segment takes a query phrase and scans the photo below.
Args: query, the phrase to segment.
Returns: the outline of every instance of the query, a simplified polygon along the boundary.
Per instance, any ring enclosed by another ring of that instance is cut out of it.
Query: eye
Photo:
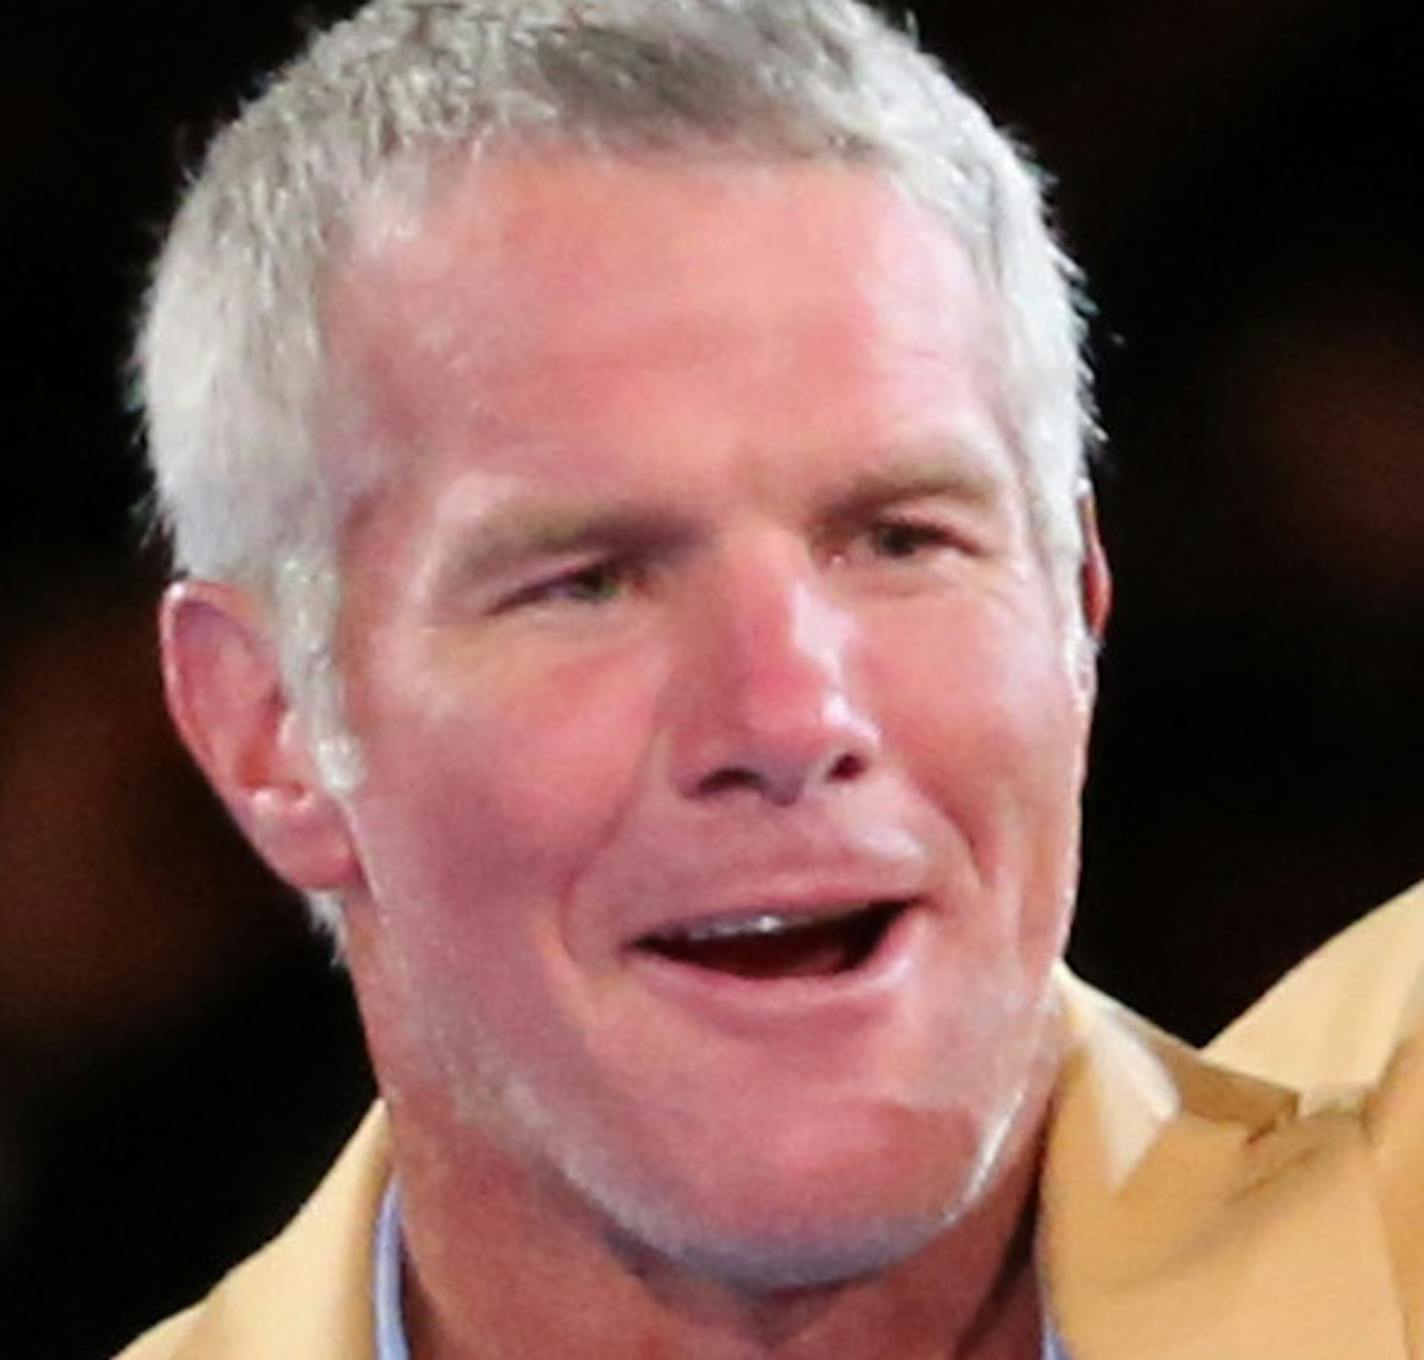
[[[534,606],[566,604],[586,607],[612,603],[625,593],[631,581],[631,570],[626,563],[614,560],[589,564],[554,576],[520,589],[499,604],[498,612]]]
[[[868,527],[865,534],[866,545],[871,555],[878,559],[893,560],[907,560],[950,545],[950,536],[944,529],[934,524],[912,519],[896,518],[877,521]]]

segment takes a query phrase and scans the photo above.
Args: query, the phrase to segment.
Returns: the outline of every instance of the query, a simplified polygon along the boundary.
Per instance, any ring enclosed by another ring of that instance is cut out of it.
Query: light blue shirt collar
[[[392,1180],[387,1189],[376,1226],[374,1260],[374,1305],[377,1360],[411,1360],[403,1323],[402,1292],[402,1254],[400,1224],[400,1202],[397,1184]],[[1044,1337],[1043,1360],[1071,1360],[1050,1327]]]
[[[392,1179],[385,1193],[376,1228],[374,1252],[374,1288],[375,1332],[377,1360],[409,1360],[409,1349],[403,1323],[402,1286],[402,1254],[400,1224],[400,1201],[397,1184]]]

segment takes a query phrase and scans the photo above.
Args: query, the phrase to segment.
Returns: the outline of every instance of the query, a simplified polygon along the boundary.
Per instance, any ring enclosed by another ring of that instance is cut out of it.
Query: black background
[[[1056,173],[1058,215],[1099,306],[1094,345],[1110,451],[1100,476],[1105,532],[1118,577],[1117,611],[1103,666],[1081,916],[1070,957],[1083,974],[1190,1039],[1202,1040],[1306,950],[1424,872],[1424,296],[1420,8],[1358,0],[1100,0],[1083,4],[976,0],[919,10],[922,34]],[[371,1091],[345,981],[303,926],[299,909],[242,849],[168,735],[158,696],[151,618],[162,562],[134,528],[142,484],[120,367],[145,268],[180,181],[211,130],[310,27],[349,5],[118,3],[7,15],[0,53],[0,250],[5,362],[0,367],[0,1356],[88,1360],[192,1296],[283,1221],[357,1118]]]

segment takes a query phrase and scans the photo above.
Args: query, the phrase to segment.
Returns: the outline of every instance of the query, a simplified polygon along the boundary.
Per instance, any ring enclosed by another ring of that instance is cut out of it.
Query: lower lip
[[[807,1019],[869,1020],[885,1010],[900,993],[922,949],[930,915],[922,904],[913,904],[894,918],[871,956],[859,968],[823,976],[756,979],[680,963],[650,951],[633,949],[628,952],[629,964],[649,990],[722,1026],[740,1029]]]

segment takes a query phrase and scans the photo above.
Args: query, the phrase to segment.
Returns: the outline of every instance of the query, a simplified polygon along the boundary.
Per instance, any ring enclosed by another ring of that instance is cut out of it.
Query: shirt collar
[[[402,1289],[402,1259],[399,1191],[393,1178],[387,1186],[376,1226],[374,1260],[374,1292],[375,1332],[377,1360],[409,1360],[409,1350],[403,1322]]]

